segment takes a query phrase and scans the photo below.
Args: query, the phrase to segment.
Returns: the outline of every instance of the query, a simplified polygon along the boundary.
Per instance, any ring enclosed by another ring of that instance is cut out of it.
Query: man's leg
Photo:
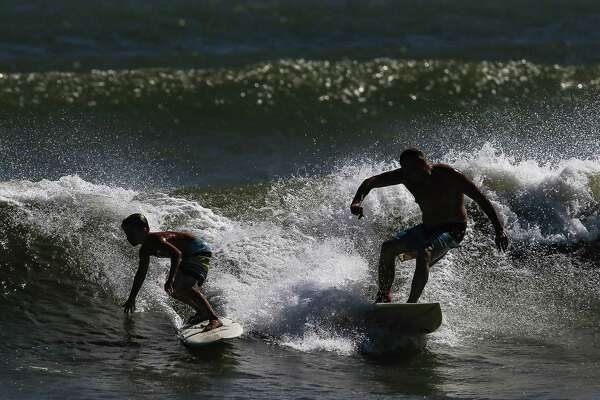
[[[407,252],[408,250],[405,240],[400,239],[388,240],[382,244],[378,272],[378,282],[379,290],[377,295],[376,302],[391,302],[391,288],[393,284],[395,276],[395,261],[397,256],[401,253]]]
[[[417,303],[428,280],[430,268],[444,257],[451,248],[456,248],[464,236],[464,232],[458,234],[458,240],[454,235],[444,232],[431,240],[429,244],[421,250],[417,252],[416,267],[411,286],[411,290],[407,303]]]
[[[432,257],[432,249],[428,247],[417,253],[416,263],[416,267],[411,286],[410,294],[407,303],[417,303],[428,280]]]
[[[174,286],[173,297],[192,307],[197,313],[201,313],[204,315],[208,315],[210,323],[204,331],[207,331],[222,326],[222,324],[210,304],[200,290],[194,278],[188,275],[181,273],[179,273],[174,282]]]

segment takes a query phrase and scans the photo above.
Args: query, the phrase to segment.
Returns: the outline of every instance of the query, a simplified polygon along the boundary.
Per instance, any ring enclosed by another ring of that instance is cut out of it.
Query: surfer
[[[416,149],[408,149],[400,154],[400,164],[401,168],[368,178],[359,187],[351,205],[351,213],[360,218],[364,217],[361,203],[372,189],[394,185],[403,184],[414,197],[422,212],[422,223],[411,228],[398,232],[393,239],[384,242],[381,248],[378,273],[378,291],[375,302],[392,302],[391,289],[395,274],[395,258],[400,255],[401,260],[416,258],[416,267],[412,282],[408,303],[417,302],[428,280],[430,267],[445,256],[450,249],[458,247],[464,237],[467,223],[467,214],[464,204],[464,194],[474,200],[490,219],[495,229],[495,241],[499,250],[504,251],[508,246],[508,238],[495,210],[489,200],[466,176],[446,164],[430,164],[423,153]]]
[[[134,311],[136,297],[146,276],[149,265],[150,256],[171,259],[171,266],[164,287],[165,291],[172,297],[190,306],[196,310],[196,314],[187,322],[193,324],[200,322],[207,315],[210,322],[203,331],[209,331],[223,325],[200,290],[200,288],[207,276],[210,259],[212,255],[210,246],[202,240],[190,233],[176,232],[150,232],[148,221],[143,214],[132,214],[123,220],[121,226],[125,233],[130,244],[134,246],[141,245],[139,252],[139,265],[128,300],[123,305],[125,313]]]

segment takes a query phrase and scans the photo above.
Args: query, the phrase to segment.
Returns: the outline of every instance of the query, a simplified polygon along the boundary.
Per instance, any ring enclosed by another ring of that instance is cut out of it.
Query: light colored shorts
[[[399,231],[394,237],[394,240],[402,241],[406,251],[399,256],[402,261],[416,257],[417,252],[430,247],[432,259],[431,266],[444,257],[450,249],[459,247],[461,242],[465,235],[466,225],[457,223],[447,224],[432,228],[426,228],[422,223],[411,228]]]

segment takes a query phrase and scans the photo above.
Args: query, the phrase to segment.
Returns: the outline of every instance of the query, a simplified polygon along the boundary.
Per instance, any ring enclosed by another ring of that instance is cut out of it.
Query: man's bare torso
[[[451,223],[466,223],[467,219],[467,214],[464,204],[464,198],[462,186],[459,173],[447,165],[441,164],[432,165],[430,181],[422,184],[412,184],[404,181],[405,186],[414,197],[422,212],[422,217],[424,225],[434,226]]]

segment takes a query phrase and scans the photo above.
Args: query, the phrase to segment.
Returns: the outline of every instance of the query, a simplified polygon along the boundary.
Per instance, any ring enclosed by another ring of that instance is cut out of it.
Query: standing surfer
[[[212,255],[210,246],[199,238],[189,233],[177,232],[150,232],[147,220],[142,214],[133,214],[122,221],[121,226],[125,233],[130,244],[134,246],[141,245],[139,252],[139,265],[128,300],[123,306],[126,314],[135,310],[135,300],[145,278],[149,265],[149,257],[153,256],[171,259],[171,265],[164,289],[172,297],[190,306],[196,310],[196,315],[187,323],[191,324],[199,322],[207,315],[210,322],[203,331],[209,331],[223,325],[207,300],[201,292],[200,288],[207,276],[210,259]]]
[[[393,239],[384,242],[381,248],[378,275],[378,290],[376,302],[392,302],[391,289],[395,274],[395,258],[403,253],[403,259],[416,258],[416,266],[408,302],[413,304],[417,302],[428,280],[430,267],[442,258],[449,250],[458,246],[464,237],[467,223],[467,214],[464,204],[464,195],[468,196],[478,204],[492,222],[496,236],[495,241],[499,250],[504,251],[508,246],[508,238],[495,210],[489,200],[466,176],[446,164],[430,164],[423,153],[416,149],[406,149],[400,156],[401,168],[368,178],[359,187],[351,205],[351,212],[360,218],[364,216],[361,203],[370,191],[374,188],[403,184],[414,197],[422,212],[422,223],[411,228],[400,231]]]

